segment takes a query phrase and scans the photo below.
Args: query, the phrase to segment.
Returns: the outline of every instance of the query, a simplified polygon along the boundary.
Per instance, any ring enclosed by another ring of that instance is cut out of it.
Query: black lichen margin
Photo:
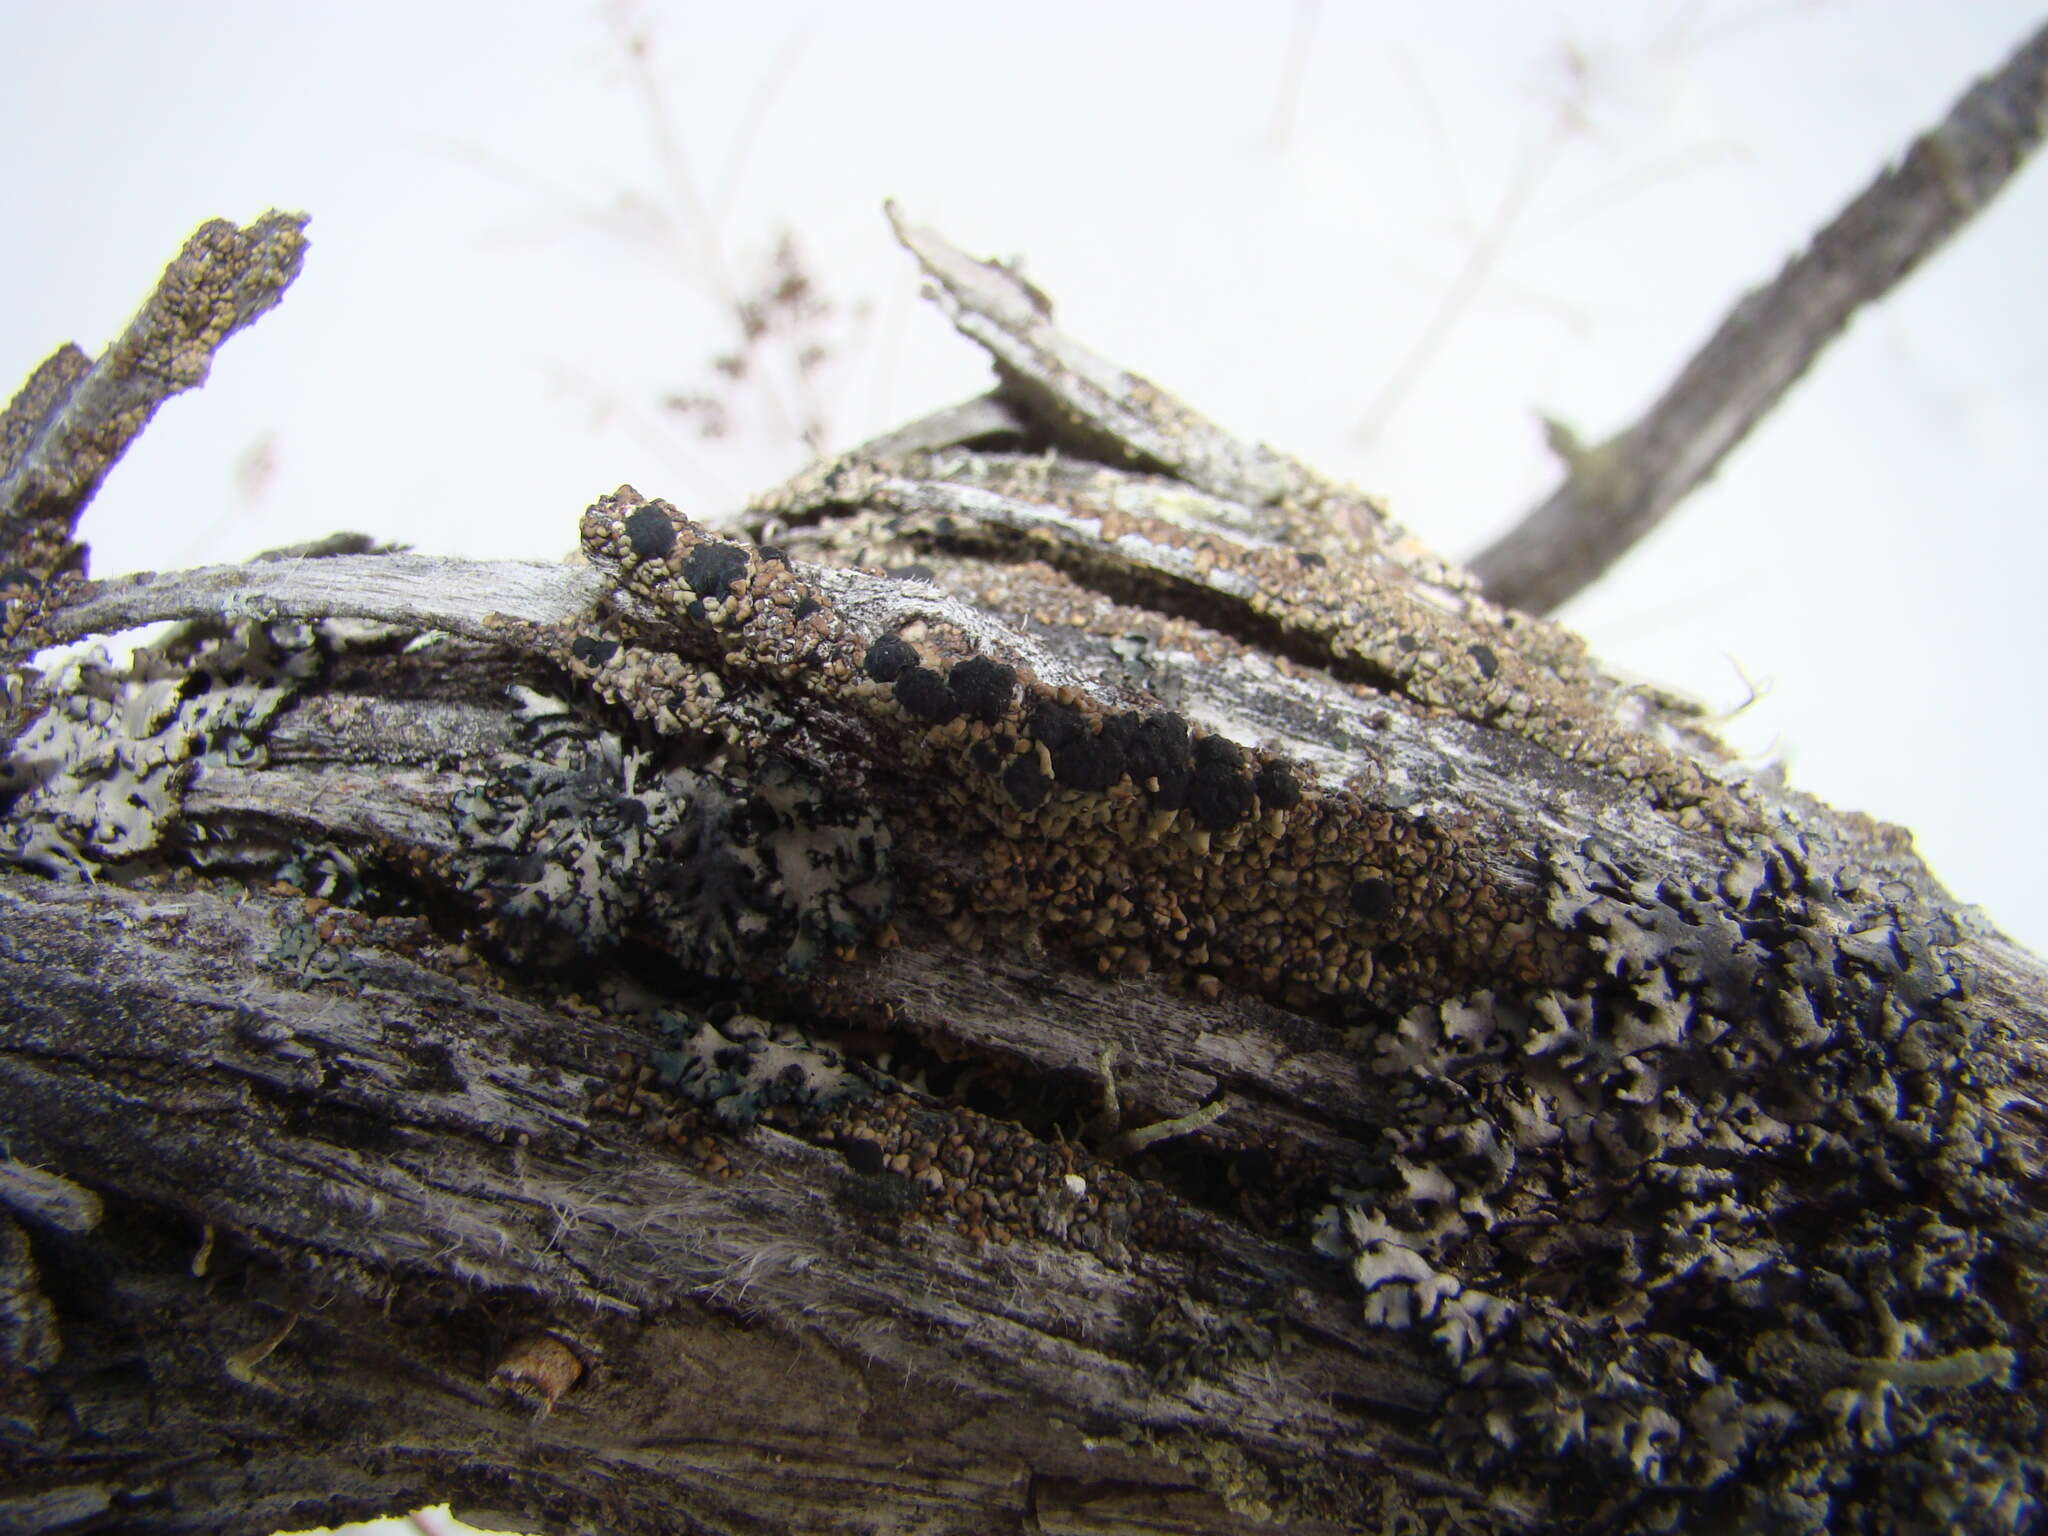
[[[1118,782],[1126,774],[1127,742],[1133,730],[1112,717],[1100,730],[1091,730],[1080,710],[1057,699],[1041,699],[1033,706],[1029,719],[1030,734],[1047,749],[1056,781],[1071,789],[1097,793]]]
[[[651,504],[641,507],[629,516],[625,523],[625,531],[634,553],[645,561],[665,558],[674,548],[677,536],[673,524],[659,505]]]
[[[1349,891],[1349,906],[1357,917],[1369,922],[1382,920],[1393,910],[1395,894],[1392,884],[1384,878],[1368,877],[1353,881]]]
[[[913,717],[933,725],[944,724],[959,715],[959,708],[951,689],[935,670],[921,666],[913,666],[902,670],[895,678],[893,688],[895,699]]]
[[[1018,677],[1013,667],[976,655],[956,664],[949,673],[948,682],[963,712],[971,719],[990,725],[996,724],[1010,706]]]
[[[1084,734],[1087,728],[1080,710],[1073,705],[1054,698],[1040,698],[1032,705],[1027,721],[1029,733],[1045,746],[1056,759],[1061,751]]]
[[[718,541],[707,541],[694,547],[685,560],[682,574],[685,582],[701,599],[716,600],[724,597],[732,585],[744,578],[749,564],[748,551],[741,545]]]
[[[1028,754],[1017,758],[1002,772],[1001,779],[1004,788],[1018,808],[1027,812],[1033,811],[1043,804],[1050,792],[1051,782],[1044,774],[1035,755]]]
[[[1054,755],[1055,778],[1068,787],[1087,792],[1101,792],[1118,782],[1125,773],[1125,753],[1122,746],[1106,728],[1103,732],[1082,734]]]
[[[1254,785],[1262,807],[1266,810],[1291,810],[1301,802],[1302,794],[1299,782],[1289,765],[1279,760],[1271,760],[1262,765],[1254,779]]]
[[[1141,718],[1130,733],[1126,747],[1126,769],[1135,782],[1148,788],[1154,804],[1161,810],[1180,810],[1188,804],[1188,794],[1194,771],[1194,760],[1187,721],[1175,712],[1164,712]]]
[[[874,682],[890,684],[905,670],[918,664],[918,655],[914,647],[898,635],[892,633],[879,636],[868,646],[863,663],[864,671]]]
[[[1224,736],[1207,735],[1195,741],[1193,753],[1193,780],[1187,805],[1201,827],[1211,831],[1229,830],[1250,815],[1254,801],[1254,787],[1246,769],[1244,750]]]

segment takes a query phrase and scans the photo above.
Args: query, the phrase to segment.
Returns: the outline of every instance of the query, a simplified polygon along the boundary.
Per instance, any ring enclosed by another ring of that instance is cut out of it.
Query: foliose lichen
[[[830,951],[857,944],[886,919],[892,903],[889,829],[869,814],[826,796],[792,766],[774,761],[753,764],[742,781],[669,747],[630,748],[613,732],[583,728],[536,696],[528,701],[525,749],[501,754],[477,783],[457,794],[451,806],[458,882],[494,907],[499,939],[516,959],[543,961],[607,951],[631,938],[653,944],[681,965],[711,976],[802,975]]]
[[[1391,1030],[1357,1032],[1401,1109],[1378,1164],[1324,1216],[1323,1245],[1348,1259],[1373,1324],[1426,1332],[1460,1376],[1439,1421],[1454,1452],[1472,1462],[1631,1483],[1626,1528],[1782,1531],[2024,1529],[2041,1517],[2047,1480],[2038,1411],[2009,1391],[2020,1335],[1999,1305],[2002,1245],[2033,1245],[1986,1100],[1953,922],[1919,904],[1907,883],[1876,879],[1792,834],[1736,856],[1718,881],[1696,884],[1627,867],[1596,845],[1552,854],[1548,917],[1583,940],[1595,966],[1579,986],[1417,1004]]]
[[[263,731],[295,691],[318,674],[323,652],[313,625],[247,620],[217,634],[178,634],[163,646],[138,648],[124,667],[98,647],[64,653],[39,686],[47,705],[13,742],[0,766],[0,857],[57,873],[89,874],[101,864],[134,858],[156,850],[176,817],[180,790],[193,774],[215,765],[250,766],[263,761]]]
[[[835,1049],[815,1043],[798,1030],[743,1013],[729,1012],[718,1018],[693,1019],[666,1012],[660,1016],[667,1047],[651,1058],[660,1082],[707,1110],[718,1124],[735,1129],[751,1126],[765,1114],[781,1110],[805,1118],[870,1098],[872,1090]]]

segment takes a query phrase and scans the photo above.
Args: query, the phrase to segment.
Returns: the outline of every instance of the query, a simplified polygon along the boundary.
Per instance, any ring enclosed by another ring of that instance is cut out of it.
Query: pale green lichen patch
[[[127,666],[116,666],[100,648],[69,652],[36,687],[44,708],[17,736],[0,766],[0,792],[6,796],[6,818],[0,856],[58,872],[90,873],[98,864],[134,858],[157,850],[177,816],[179,792],[191,774],[212,765],[246,766],[261,760],[261,735],[276,713],[320,669],[322,653],[311,625],[244,621],[227,634],[136,650]]]

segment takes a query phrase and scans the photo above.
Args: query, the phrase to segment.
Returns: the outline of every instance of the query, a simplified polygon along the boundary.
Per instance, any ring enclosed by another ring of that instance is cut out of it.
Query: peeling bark
[[[804,474],[721,533],[624,487],[585,513],[583,567],[429,560],[339,543],[286,560],[93,584],[56,559],[6,588],[14,670],[0,881],[0,1364],[0,1524],[23,1529],[265,1532],[436,1501],[522,1529],[634,1531],[2025,1530],[2042,1519],[2043,971],[1935,885],[1899,830],[1832,812],[1730,762],[1681,705],[1609,679],[1562,630],[1494,606],[1359,496],[1229,435],[1066,339],[1015,275],[899,224],[962,329],[998,359],[999,392]],[[159,620],[180,626],[124,670],[90,659],[39,672],[28,646]]]

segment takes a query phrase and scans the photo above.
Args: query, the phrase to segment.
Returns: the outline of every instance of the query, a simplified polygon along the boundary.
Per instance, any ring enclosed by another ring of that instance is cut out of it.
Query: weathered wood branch
[[[1562,631],[1494,606],[1357,496],[1227,434],[1064,338],[1014,275],[904,229],[954,316],[999,361],[1000,398],[929,419],[765,496],[726,534],[622,487],[584,515],[582,567],[419,559],[341,543],[235,568],[6,588],[16,646],[180,620],[132,662],[19,663],[0,837],[0,1366],[0,1523],[29,1529],[264,1532],[445,1498],[523,1528],[637,1531],[1365,1530],[2026,1530],[2042,1512],[2043,970],[1936,887],[1899,831],[1831,812],[1729,762],[1678,705],[1608,679]]]
[[[66,343],[37,370],[0,420],[0,540],[18,563],[44,578],[82,566],[82,553],[69,544],[70,529],[106,474],[166,398],[204,383],[214,351],[232,334],[271,309],[302,266],[305,216],[272,212],[246,229],[213,219],[194,233],[136,318],[98,360],[89,362],[77,346]]]
[[[1471,561],[1473,572],[1496,602],[1532,613],[1549,614],[1606,571],[1704,481],[1799,380],[1860,310],[1881,299],[1974,218],[2006,185],[2048,133],[2048,27],[2042,28],[1960,99],[1941,122],[1921,136],[1768,284],[1744,296],[1641,419],[1600,444],[1582,448],[1561,423],[1551,423],[1552,442],[1565,462],[1566,478],[1555,492]]]

